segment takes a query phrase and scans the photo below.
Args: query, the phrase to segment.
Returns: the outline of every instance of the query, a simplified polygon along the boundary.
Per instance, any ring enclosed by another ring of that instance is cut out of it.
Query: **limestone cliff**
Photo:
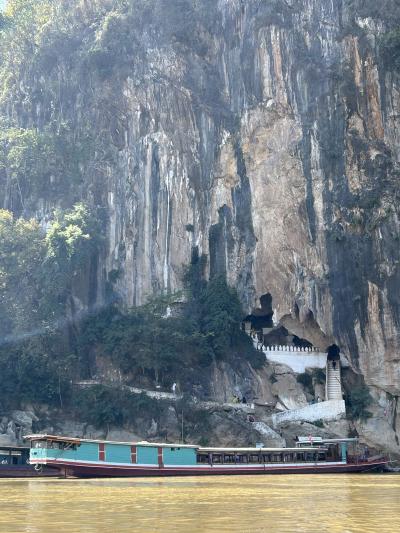
[[[399,76],[382,57],[379,40],[395,24],[396,3],[388,1],[381,10],[348,0],[230,0],[121,2],[76,0],[57,3],[55,19],[44,29],[34,60],[20,69],[12,91],[3,98],[2,113],[23,127],[44,129],[52,125],[58,132],[67,124],[77,145],[87,142],[89,156],[80,162],[75,181],[62,184],[62,178],[50,172],[40,190],[20,189],[6,176],[2,176],[1,201],[4,207],[46,221],[53,206],[67,206],[82,198],[105,211],[105,243],[95,268],[91,268],[89,288],[75,295],[82,307],[106,304],[109,283],[127,306],[143,303],[149,294],[181,287],[182,265],[188,264],[194,246],[208,257],[208,273],[225,272],[230,283],[236,286],[249,313],[262,295],[270,294],[276,318],[321,349],[335,342],[356,372],[362,374],[381,405],[377,412],[394,447],[397,399],[400,393],[399,218],[400,90]]]

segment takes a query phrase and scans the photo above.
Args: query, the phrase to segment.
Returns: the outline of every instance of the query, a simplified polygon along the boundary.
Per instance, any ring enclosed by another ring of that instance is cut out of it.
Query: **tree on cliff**
[[[0,392],[4,402],[15,399],[31,401],[62,402],[62,390],[66,388],[70,375],[78,370],[73,361],[74,356],[65,337],[69,327],[67,307],[67,298],[70,293],[72,280],[97,249],[99,231],[91,212],[84,204],[78,204],[66,212],[58,211],[46,234],[36,221],[16,218],[8,211],[0,209],[0,368]],[[15,394],[5,394],[11,388]]]
[[[200,298],[201,314],[201,330],[209,336],[211,345],[217,358],[222,359],[228,355],[230,350],[234,348],[241,334],[240,326],[243,316],[243,310],[236,290],[228,286],[224,275],[218,275],[211,279],[206,286]]]

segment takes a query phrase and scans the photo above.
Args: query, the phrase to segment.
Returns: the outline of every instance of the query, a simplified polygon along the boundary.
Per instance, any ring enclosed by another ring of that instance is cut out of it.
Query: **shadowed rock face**
[[[96,272],[90,273],[97,281],[96,305],[105,302],[107,273],[119,272],[113,288],[127,306],[143,303],[149,294],[181,287],[182,266],[190,261],[193,246],[208,256],[209,273],[225,272],[230,283],[236,286],[249,313],[257,304],[259,296],[270,293],[275,314],[293,332],[324,349],[334,342],[368,383],[395,395],[400,394],[399,315],[399,251],[398,164],[400,156],[400,131],[397,125],[400,107],[399,78],[382,61],[378,52],[379,35],[386,30],[385,21],[360,16],[343,1],[319,0],[277,1],[205,0],[199,8],[191,1],[158,2],[153,12],[139,11],[133,16],[121,12],[112,18],[114,39],[127,39],[125,52],[112,57],[108,71],[88,52],[94,41],[107,34],[102,21],[113,3],[103,1],[88,7],[85,2],[71,3],[69,16],[84,21],[69,30],[76,41],[58,53],[51,67],[26,68],[20,88],[5,105],[6,114],[17,116],[21,125],[42,128],[52,120],[69,121],[78,132],[89,128],[97,146],[85,168],[83,181],[59,195],[51,182],[42,197],[32,197],[20,207],[17,192],[7,183],[2,200],[5,207],[44,218],[54,205],[67,205],[82,198],[105,209],[106,241]],[[87,305],[86,295],[76,295]],[[30,105],[25,94],[34,94]],[[85,54],[93,61],[81,62]]]

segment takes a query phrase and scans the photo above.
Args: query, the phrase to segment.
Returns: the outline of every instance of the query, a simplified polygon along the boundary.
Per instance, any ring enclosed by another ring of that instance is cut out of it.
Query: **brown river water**
[[[24,532],[28,533],[123,532],[297,532],[330,532],[334,533],[361,532],[400,533],[400,474],[361,475],[306,475],[211,477],[85,480],[31,479],[0,480],[0,531],[5,533]]]

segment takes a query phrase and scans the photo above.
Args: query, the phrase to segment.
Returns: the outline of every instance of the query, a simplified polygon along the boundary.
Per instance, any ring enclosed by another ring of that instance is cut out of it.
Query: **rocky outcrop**
[[[33,424],[40,420],[32,410],[25,411],[19,410],[15,410],[10,413],[9,416],[2,416],[0,423],[0,444],[7,446],[11,446],[16,445],[22,441],[23,436],[32,433]]]
[[[272,385],[272,392],[278,399],[280,408],[287,410],[297,409],[306,406],[308,402],[303,388],[297,381],[295,376],[290,368],[284,365],[274,365],[274,382]]]
[[[223,271],[239,291],[244,305],[250,312],[261,295],[270,294],[277,318],[293,332],[311,341],[322,350],[335,341],[356,372],[364,374],[365,381],[391,397],[400,395],[399,310],[398,288],[400,282],[398,176],[400,130],[397,126],[400,104],[399,78],[379,57],[379,36],[388,29],[389,13],[375,19],[353,7],[358,3],[305,0],[250,1],[230,0],[182,3],[181,9],[174,9],[175,3],[156,1],[154,11],[134,14],[111,12],[111,4],[103,0],[90,6],[85,2],[72,2],[66,37],[76,39],[69,54],[62,52],[38,72],[26,69],[18,89],[2,110],[25,126],[42,128],[51,121],[71,124],[78,140],[88,124],[97,144],[80,183],[60,196],[52,180],[42,194],[21,206],[14,185],[8,182],[2,205],[45,219],[52,207],[83,198],[104,210],[106,221],[105,243],[90,284],[92,297],[82,291],[75,296],[84,306],[105,304],[109,283],[126,306],[143,303],[149,294],[181,288],[182,266],[189,262],[194,247],[207,256],[210,276]],[[112,56],[111,75],[92,51],[100,49],[106,56],[113,51],[108,32],[111,27],[123,45],[124,55]],[[89,56],[83,68],[78,57]],[[110,272],[118,273],[110,283]]]

